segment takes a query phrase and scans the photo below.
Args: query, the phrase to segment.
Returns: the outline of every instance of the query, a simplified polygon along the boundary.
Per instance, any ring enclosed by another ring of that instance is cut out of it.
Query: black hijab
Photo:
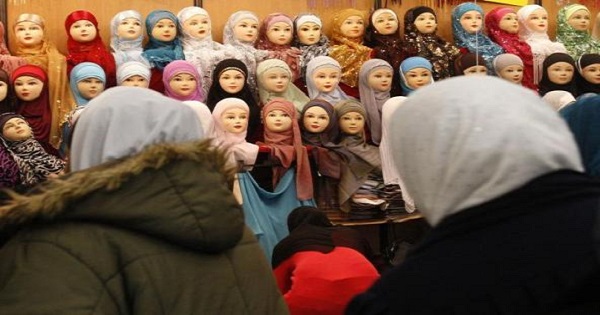
[[[595,84],[588,81],[584,78],[582,73],[584,68],[593,64],[600,64],[600,54],[594,53],[587,54],[583,54],[577,61],[575,79],[577,90],[578,96],[587,93],[592,93],[596,94],[600,93],[600,84]]]
[[[560,62],[565,62],[571,64],[575,70],[576,69],[575,62],[571,56],[565,53],[553,53],[546,58],[543,63],[543,72],[542,77],[539,83],[539,92],[540,96],[544,96],[547,92],[558,90],[563,90],[571,93],[574,96],[578,94],[576,92],[575,77],[569,83],[565,84],[557,84],[550,81],[548,74],[548,68],[554,64]]]

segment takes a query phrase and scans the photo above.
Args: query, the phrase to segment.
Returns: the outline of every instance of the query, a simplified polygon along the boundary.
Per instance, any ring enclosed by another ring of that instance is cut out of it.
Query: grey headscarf
[[[381,138],[382,130],[381,132],[382,108],[383,104],[390,98],[390,91],[384,92],[378,91],[369,86],[368,80],[371,72],[382,68],[390,70],[393,75],[394,71],[392,67],[387,61],[380,59],[371,59],[362,64],[359,74],[359,90],[361,103],[363,104],[367,112],[367,122],[371,135],[371,139],[374,144],[379,145]],[[392,86],[392,81],[390,77],[390,90]]]
[[[176,100],[167,97],[150,89],[134,87],[115,87],[107,90],[89,102],[85,110],[79,118],[74,131],[71,149],[71,170],[76,171],[92,167],[108,161],[117,159],[138,153],[148,146],[156,143],[193,141],[204,137],[201,125],[193,109]]]
[[[520,187],[537,177],[556,170],[567,169],[579,171],[583,170],[575,140],[563,120],[533,92],[495,77],[469,77],[461,76],[442,81],[415,91],[392,115],[391,120],[396,122],[390,126],[390,141],[392,148],[404,148],[392,151],[394,161],[410,195],[414,198],[416,206],[423,214],[429,223],[434,226],[448,216],[474,206],[482,204]]]

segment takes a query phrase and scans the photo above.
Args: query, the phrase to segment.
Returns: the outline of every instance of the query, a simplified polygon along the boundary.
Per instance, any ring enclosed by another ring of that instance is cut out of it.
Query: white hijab
[[[150,89],[135,87],[113,87],[90,101],[79,118],[74,130],[71,151],[71,170],[76,171],[86,169],[106,162],[138,153],[148,146],[153,144],[169,142],[181,142],[197,140],[203,138],[203,132],[194,110],[180,102],[170,98]]]
[[[435,226],[447,216],[486,202],[519,188],[535,178],[553,171],[565,169],[583,171],[576,143],[564,121],[538,96],[531,91],[496,77],[477,77],[462,76],[444,80],[415,91],[392,115],[391,120],[395,122],[390,128],[390,142],[396,167],[416,205],[431,225]]]

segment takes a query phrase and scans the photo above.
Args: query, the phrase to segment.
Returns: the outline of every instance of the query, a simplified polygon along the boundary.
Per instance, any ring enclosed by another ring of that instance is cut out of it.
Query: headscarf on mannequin
[[[385,92],[374,90],[369,84],[368,80],[371,72],[381,69],[386,69],[394,73],[394,70],[388,62],[381,59],[371,59],[363,64],[359,76],[359,87],[361,103],[362,103],[366,110],[367,116],[367,123],[371,136],[371,140],[374,144],[379,145],[381,138],[381,120],[382,106],[390,97],[390,92],[389,90]],[[392,83],[390,80],[390,87]]]
[[[282,98],[292,102],[299,113],[303,109],[307,102],[310,100],[308,96],[303,93],[300,89],[295,86],[292,82],[293,75],[291,70],[287,63],[279,59],[268,59],[259,63],[257,68],[258,90],[261,104],[265,104],[276,98]],[[265,77],[269,71],[276,69],[285,71],[290,79],[288,86],[284,92],[278,93],[267,90],[265,84]]]
[[[500,22],[504,16],[510,13],[516,14],[515,10],[511,8],[501,7],[496,7],[489,12],[485,17],[485,25],[488,31],[489,37],[503,48],[506,53],[511,53],[520,57],[523,63],[523,76],[522,85],[535,91],[539,90],[534,82],[534,77],[533,56],[531,48],[527,42],[521,40],[518,34],[512,34],[500,28]]]
[[[313,79],[314,72],[320,68],[334,68],[338,69],[341,74],[342,69],[339,63],[334,59],[330,57],[326,56],[319,56],[310,61],[307,67],[306,78],[306,83],[308,91],[308,95],[310,99],[322,99],[334,105],[343,100],[350,99],[350,97],[339,87],[339,83],[334,89],[334,90],[328,93],[322,92],[317,89]]]
[[[163,81],[165,88],[165,95],[174,99],[181,101],[198,101],[202,102],[205,98],[201,84],[202,84],[202,81],[196,67],[187,61],[183,60],[177,60],[170,63],[164,68],[163,75]],[[187,96],[183,96],[176,93],[170,86],[170,82],[173,77],[177,75],[182,73],[189,74],[193,76],[196,83],[191,94]]]
[[[84,98],[79,91],[77,86],[79,82],[85,79],[92,78],[99,79],[105,86],[107,81],[106,76],[102,68],[98,65],[94,63],[90,62],[84,62],[80,63],[73,68],[70,75],[70,85],[75,99],[78,107],[85,105],[90,101]]]
[[[300,64],[300,77],[305,79],[306,69],[309,62],[317,56],[327,56],[329,47],[329,38],[324,34],[322,20],[317,15],[310,13],[303,13],[296,16],[294,20],[294,38],[291,45],[300,49],[302,53]],[[321,29],[321,35],[319,41],[312,45],[306,45],[300,42],[297,34],[301,26],[308,21],[317,24]]]
[[[593,93],[597,94],[600,93],[600,84],[595,84],[586,80],[583,76],[583,69],[593,64],[600,65],[600,54],[596,53],[587,53],[580,56],[580,58],[576,62],[575,82],[576,82],[578,96],[587,93]]]
[[[575,142],[564,121],[533,92],[495,77],[474,77],[464,76],[445,80],[419,90],[404,102],[402,106],[391,114],[390,143],[393,148],[393,159],[410,195],[414,198],[416,206],[430,224],[436,226],[447,217],[469,208],[483,204],[521,187],[537,177],[554,171],[567,169],[581,171],[582,167]]]
[[[576,72],[576,67],[575,62],[572,57],[568,54],[564,53],[553,53],[544,60],[543,67],[542,77],[539,84],[539,92],[540,96],[544,96],[548,92],[556,90],[563,90],[569,92],[573,95],[577,95],[575,80],[575,75],[573,75],[573,79],[569,82],[565,84],[557,84],[550,81],[548,73],[548,68],[552,65],[559,62],[565,62],[571,64]]]
[[[179,35],[181,32],[177,18],[172,12],[165,10],[156,10],[149,13],[145,21],[146,30],[149,40],[145,46],[142,55],[151,63],[152,67],[162,70],[166,67],[166,65],[175,60],[183,60],[184,58],[183,49],[179,39]],[[178,36],[176,36],[173,40],[166,42],[153,38],[152,33],[153,28],[159,21],[165,19],[171,20],[176,26]]]
[[[498,55],[504,53],[504,49],[493,41],[483,33],[483,23],[481,29],[474,34],[468,33],[462,26],[460,22],[461,17],[467,12],[472,11],[476,11],[480,13],[482,18],[484,17],[484,11],[480,6],[472,2],[465,2],[456,6],[452,11],[452,27],[454,40],[457,47],[465,49],[472,53],[482,56],[486,62],[488,71],[489,70],[493,69],[493,59]]]
[[[15,25],[21,22],[31,22],[40,26],[44,32],[44,36],[40,45],[33,47],[27,47],[17,41],[16,46],[16,55],[24,58],[28,64],[40,67],[47,75],[49,84],[48,88],[49,94],[49,104],[51,111],[50,116],[52,120],[50,130],[49,141],[52,146],[57,148],[60,142],[60,122],[62,118],[73,109],[76,105],[69,87],[67,72],[67,64],[65,56],[60,53],[53,43],[50,42],[43,18],[36,14],[23,13],[17,18]],[[48,69],[55,69],[49,72]]]
[[[292,73],[292,82],[296,80],[300,75],[300,63],[302,55],[302,51],[296,47],[292,47],[291,43],[283,45],[279,45],[271,42],[268,38],[268,34],[269,30],[273,24],[281,22],[286,23],[292,30],[292,41],[293,39],[293,22],[290,17],[282,13],[272,13],[265,18],[260,26],[257,41],[255,44],[257,49],[261,49],[269,52],[269,57],[279,59],[285,62],[289,67]]]
[[[341,65],[342,73],[342,77],[341,82],[353,88],[358,86],[358,75],[362,64],[371,58],[372,49],[364,45],[362,37],[357,39],[347,38],[341,31],[341,27],[344,21],[350,17],[355,16],[361,17],[365,25],[369,23],[363,11],[351,8],[347,8],[336,12],[333,18],[331,43],[329,56],[337,61]]]
[[[27,63],[27,61],[21,57],[12,56],[6,45],[5,41],[6,35],[4,23],[0,21],[0,69],[6,71],[10,75],[14,69],[18,67]]]
[[[580,31],[573,28],[568,22],[571,15],[580,10],[586,10],[591,15],[590,10],[584,5],[572,3],[559,9],[557,15],[557,21],[556,38],[557,42],[564,44],[568,52],[575,60],[585,53],[600,53],[600,42],[599,42],[592,38],[589,31]]]
[[[451,43],[446,41],[436,34],[437,28],[433,32],[428,34],[419,32],[415,24],[418,16],[424,13],[430,13],[437,17],[433,9],[425,6],[418,6],[408,10],[405,14],[404,19],[404,43],[407,56],[419,56],[429,60],[433,66],[432,71],[434,80],[444,79],[452,76],[454,59],[460,54],[460,50],[456,46]]]
[[[403,61],[401,65],[399,70],[401,81],[401,86],[404,94],[407,95],[411,94],[415,89],[409,86],[407,82],[406,73],[413,69],[420,68],[424,68],[432,72],[432,65],[427,59],[420,57],[409,57]],[[431,84],[435,81],[431,75]]]
[[[74,66],[83,62],[91,62],[99,65],[104,71],[106,75],[106,88],[111,87],[116,85],[116,68],[114,56],[110,52],[103,43],[98,26],[98,22],[96,18],[91,12],[84,10],[78,10],[70,13],[65,20],[65,28],[67,35],[67,48],[68,52],[67,59],[67,75],[69,75]],[[71,36],[70,31],[71,26],[76,22],[82,20],[86,20],[91,22],[94,26],[96,30],[96,35],[94,39],[88,42],[78,42]]]
[[[151,74],[150,70],[147,65],[141,62],[135,61],[129,61],[120,65],[117,69],[117,84],[122,85],[124,81],[128,78],[133,76],[138,75],[144,78],[149,82],[151,78]]]
[[[318,168],[319,173],[328,177],[339,179],[341,172],[341,162],[340,158],[336,153],[329,149],[333,146],[333,142],[337,139],[339,132],[338,120],[333,105],[324,100],[319,99],[315,99],[308,102],[301,112],[299,121],[303,144],[312,146],[312,154]],[[329,124],[322,132],[318,133],[310,132],[303,123],[304,117],[308,109],[314,107],[319,107],[326,111],[329,118]]]
[[[16,98],[14,88],[11,83],[10,76],[5,70],[0,69],[0,81],[6,85],[6,95],[4,99],[0,101],[0,113],[11,112],[16,112]]]
[[[454,76],[458,76],[465,75],[465,71],[469,68],[475,66],[483,66],[487,68],[487,64],[481,55],[477,55],[469,52],[468,53],[459,55],[454,62]]]
[[[113,54],[117,68],[126,62],[133,61],[141,62],[150,68],[150,64],[148,60],[142,56],[143,51],[143,47],[142,45],[144,37],[143,24],[143,20],[141,15],[138,11],[132,10],[126,10],[118,13],[111,19],[111,40],[110,47],[112,48]],[[128,39],[120,38],[118,31],[118,27],[124,19],[136,19],[140,24],[142,31],[138,37],[130,40]]]

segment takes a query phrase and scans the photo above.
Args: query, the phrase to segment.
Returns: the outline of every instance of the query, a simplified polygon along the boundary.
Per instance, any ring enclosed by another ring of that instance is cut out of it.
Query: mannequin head
[[[579,73],[584,80],[592,84],[596,85],[600,85],[600,54],[583,54],[579,59],[577,65]]]
[[[541,33],[546,33],[548,29],[548,15],[547,11],[543,8],[536,9],[528,15],[525,21],[525,24],[528,29],[534,32]]]
[[[235,94],[241,91],[245,84],[246,79],[244,73],[239,69],[232,68],[227,70],[227,68],[219,74],[219,83],[222,89],[226,92],[230,94]]]
[[[435,33],[437,26],[436,16],[433,13],[429,12],[426,12],[419,14],[416,18],[414,22],[416,28],[420,33],[427,34]]]
[[[277,133],[288,131],[292,128],[292,118],[289,114],[282,110],[278,109],[272,109],[267,112],[264,116],[264,122],[265,128],[269,131]]]
[[[391,35],[396,33],[398,29],[399,25],[398,17],[395,12],[389,9],[377,9],[372,15],[371,22],[378,34],[385,35]]]
[[[302,14],[297,17],[294,22],[296,26],[296,33],[297,39],[301,44],[306,45],[312,45],[316,44],[320,41],[322,33],[322,23],[321,19],[317,16],[313,14]]]
[[[33,132],[30,126],[26,121],[24,117],[16,114],[3,114],[1,119],[2,124],[0,128],[2,138],[12,142],[17,141],[21,141],[26,140],[33,137]]]
[[[78,106],[85,105],[90,100],[98,96],[100,93],[104,91],[106,80],[106,75],[102,68],[97,64],[89,62],[82,62],[75,66],[70,73],[70,86]]]
[[[591,15],[589,10],[582,6],[574,7],[574,10],[567,10],[567,23],[577,31],[588,31],[590,27],[591,23]]]
[[[426,85],[433,83],[432,68],[432,64],[426,59],[422,57],[409,57],[402,62],[400,66],[400,71],[401,83],[404,93],[407,94]]]
[[[43,81],[35,77],[27,75],[21,75],[23,76],[16,77],[13,84],[17,98],[23,101],[32,101],[36,99],[41,95],[44,85]]]
[[[310,106],[305,110],[303,115],[302,120],[303,125],[306,130],[312,133],[320,133],[326,130],[329,125],[330,121],[329,115],[325,109],[319,106]]]
[[[44,40],[45,36],[45,32],[44,21],[39,15],[33,14],[21,14],[18,18],[13,29],[15,34],[15,37],[19,44],[25,47],[36,47],[42,44]]]
[[[406,82],[409,87],[413,89],[417,89],[427,85],[431,84],[432,72],[427,68],[418,67],[410,70],[405,73],[406,78]]]
[[[556,62],[550,65],[547,69],[547,73],[549,81],[556,84],[563,85],[568,83],[572,81],[574,74],[574,66],[568,62],[560,61],[561,62]]]
[[[338,68],[330,66],[324,66],[316,69],[312,74],[312,79],[314,83],[317,90],[324,93],[328,93],[334,91],[339,84],[341,77],[341,70]]]
[[[118,24],[117,29],[117,34],[119,38],[126,40],[134,40],[139,38],[142,34],[142,23],[139,19],[133,18],[125,18]]]
[[[335,106],[336,115],[338,116],[338,122],[340,130],[343,134],[350,135],[363,135],[365,126],[366,114],[365,110],[362,104],[355,100],[349,100],[341,102]]]
[[[188,61],[182,60],[176,60],[169,63],[165,68],[163,72],[163,82],[165,86],[165,95],[178,100],[183,101],[193,100],[196,101],[204,101],[204,96],[201,85],[201,79],[196,67]]]
[[[7,97],[8,95],[8,91],[9,87],[7,82],[3,81],[0,81],[0,102],[4,101]]]
[[[524,65],[520,57],[516,55],[506,53],[508,54],[502,54],[495,57],[493,62],[494,66],[494,70],[499,77],[509,81],[517,84],[521,84],[523,77]]]
[[[369,87],[379,92],[390,92],[392,85],[393,72],[390,68],[386,67],[377,67],[369,72],[367,80]]]
[[[519,30],[519,26],[517,16],[517,14],[513,12],[509,12],[511,13],[507,13],[502,16],[499,22],[499,28],[504,31],[511,34],[517,34]]]
[[[117,71],[117,84],[121,86],[130,86],[148,88],[151,74],[150,70],[148,66],[140,62],[136,61],[128,61],[118,66]]]
[[[363,37],[365,28],[364,24],[364,20],[362,16],[354,15],[355,16],[350,16],[343,21],[340,27],[341,34],[346,37],[352,39],[358,39]]]
[[[69,31],[70,36],[77,42],[84,43],[93,41],[97,37],[97,32],[96,28],[92,22],[88,20],[79,20],[71,24]]]
[[[183,29],[185,33],[196,39],[204,39],[210,34],[211,30],[211,22],[209,16],[201,14],[197,14],[188,18],[183,21]]]
[[[169,85],[175,94],[184,97],[190,96],[193,93],[197,86],[197,81],[193,74],[185,72],[180,72],[171,77],[169,81]]]
[[[454,62],[454,72],[456,76],[463,75],[467,76],[472,75],[487,75],[488,71],[485,61],[481,55],[469,52],[469,53],[459,55]]]
[[[258,36],[258,30],[259,24],[258,19],[248,17],[240,20],[233,26],[234,37],[238,40],[243,43],[247,43],[251,44],[255,42]]]
[[[261,75],[261,80],[265,89],[271,92],[278,93],[282,93],[287,89],[291,79],[291,75],[286,69],[280,68],[275,67],[266,71],[265,73]]]
[[[281,13],[273,13],[266,17],[263,23],[267,24],[261,27],[266,28],[260,30],[266,35],[266,39],[271,43],[278,45],[286,45],[290,44],[293,38],[293,23],[291,19],[287,16]]]
[[[480,31],[483,25],[483,17],[480,12],[475,10],[471,10],[464,13],[460,18],[460,23],[462,27],[466,32],[470,34],[474,34]]]
[[[175,22],[170,19],[161,19],[157,21],[157,22],[152,29],[151,34],[153,38],[163,42],[167,42],[171,41],[175,39],[177,35],[177,28]]]
[[[474,65],[476,66],[467,67],[469,68],[465,69],[464,74],[465,76],[474,75],[487,75],[487,67],[486,69],[485,65]]]
[[[222,113],[220,119],[223,130],[230,133],[237,134],[246,132],[248,125],[249,111],[246,109],[235,107],[226,110]]]

